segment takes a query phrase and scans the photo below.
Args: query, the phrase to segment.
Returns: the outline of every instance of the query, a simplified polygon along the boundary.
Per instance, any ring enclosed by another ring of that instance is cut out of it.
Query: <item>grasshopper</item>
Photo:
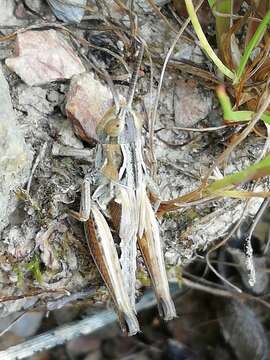
[[[170,295],[157,219],[151,203],[147,194],[148,188],[148,177],[142,154],[141,123],[138,115],[133,111],[131,106],[139,69],[143,55],[143,46],[141,45],[130,84],[126,101],[119,109],[115,106],[108,110],[97,126],[97,134],[99,141],[96,148],[95,172],[85,177],[82,188],[80,211],[76,216],[84,223],[85,233],[89,248],[96,265],[113,299],[118,315],[121,328],[130,335],[134,335],[140,330],[136,315],[135,302],[136,261],[138,244],[152,281],[156,296],[160,315],[166,320],[170,320],[176,316],[175,307]],[[109,226],[108,221],[119,235],[121,255],[119,260],[116,245]]]

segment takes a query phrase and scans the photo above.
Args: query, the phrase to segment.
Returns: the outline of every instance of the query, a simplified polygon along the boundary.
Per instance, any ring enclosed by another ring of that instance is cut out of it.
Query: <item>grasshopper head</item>
[[[105,114],[98,124],[97,127],[96,131],[99,138],[106,137],[118,137],[123,130],[124,128],[124,122],[122,118],[117,114],[115,106],[112,106]]]
[[[119,112],[117,113],[115,105],[108,110],[98,124],[96,130],[98,138],[101,143],[114,143],[123,144],[133,142],[137,140],[141,133],[141,126],[142,124],[135,112],[131,109],[124,106],[121,107]]]

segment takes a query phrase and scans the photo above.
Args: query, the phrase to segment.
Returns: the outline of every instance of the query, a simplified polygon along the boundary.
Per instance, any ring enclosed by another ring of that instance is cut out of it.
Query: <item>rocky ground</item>
[[[113,103],[114,96],[109,79],[113,80],[116,91],[122,96],[126,96],[135,56],[129,17],[123,8],[111,1],[87,3],[87,10],[80,8],[75,14],[61,15],[56,1],[27,0],[23,1],[0,0],[0,106],[1,112],[0,131],[0,313],[2,330],[23,311],[37,310],[24,315],[24,328],[34,324],[27,334],[19,329],[2,336],[1,348],[41,331],[96,312],[109,303],[109,296],[90,256],[80,223],[69,215],[69,209],[78,210],[81,184],[85,174],[94,169],[96,133],[96,126],[102,116]],[[147,46],[140,70],[133,106],[142,118],[145,160],[150,172],[154,153],[157,163],[157,171],[154,177],[163,201],[173,198],[198,188],[202,177],[228,144],[234,129],[222,127],[223,120],[214,92],[215,76],[209,81],[197,75],[212,68],[190,33],[181,37],[175,48],[164,77],[152,137],[153,111],[163,61],[180,28],[179,19],[169,1],[156,1],[168,20],[159,15],[149,2],[139,1],[134,10],[138,19],[138,34]],[[264,310],[256,306],[252,309],[234,299],[226,301],[186,289],[176,300],[178,311],[183,316],[165,325],[159,321],[155,310],[140,316],[144,333],[135,338],[123,341],[116,326],[96,336],[89,336],[72,341],[52,352],[44,352],[44,358],[101,359],[168,359],[195,359],[230,359],[234,356],[239,359],[266,359],[267,339],[260,322]],[[203,255],[214,241],[223,238],[242,215],[245,204],[242,200],[223,199],[164,215],[160,222],[169,279],[183,286],[182,278],[190,269],[190,262],[195,261],[191,271],[197,276],[205,276]],[[239,170],[254,162],[264,145],[264,140],[253,134],[234,152],[222,170],[224,175]],[[248,335],[258,344],[259,354],[237,349],[236,343],[243,337],[241,332],[232,339],[230,332],[232,326],[255,329]],[[149,284],[147,273],[140,254],[138,254],[138,297],[142,295]],[[254,199],[249,202],[244,216],[248,218],[256,213],[262,200]],[[233,248],[221,255],[239,264],[242,255]],[[267,294],[268,276],[264,272],[256,295]],[[246,291],[251,293],[243,262],[238,281],[246,286]],[[217,131],[201,132],[186,131],[182,128],[203,128],[220,127]],[[267,268],[267,259],[258,251],[258,268]],[[258,241],[261,249],[266,230],[262,224]],[[268,185],[267,181],[256,186],[260,190]],[[69,307],[55,311],[70,302]],[[42,322],[49,310],[52,314]]]

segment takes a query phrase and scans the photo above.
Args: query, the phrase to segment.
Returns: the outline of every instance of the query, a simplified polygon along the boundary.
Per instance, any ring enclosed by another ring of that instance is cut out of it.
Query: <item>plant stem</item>
[[[192,23],[195,31],[200,41],[202,47],[207,54],[222,73],[229,78],[233,80],[235,79],[235,75],[230,69],[226,67],[223,63],[218,57],[208,42],[202,30],[201,26],[199,22],[193,5],[192,0],[185,0],[186,8]]]
[[[252,111],[233,111],[229,97],[226,93],[224,86],[218,86],[216,91],[222,108],[224,119],[225,121],[230,122],[237,122],[250,121],[253,117],[255,113]],[[270,116],[265,113],[261,115],[261,121],[262,119],[265,123],[270,124]]]

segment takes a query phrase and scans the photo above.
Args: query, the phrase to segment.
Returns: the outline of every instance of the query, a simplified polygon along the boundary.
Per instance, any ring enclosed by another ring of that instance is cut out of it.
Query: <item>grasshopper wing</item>
[[[139,325],[134,311],[131,305],[126,291],[125,284],[117,253],[112,235],[108,225],[104,217],[96,205],[92,204],[89,220],[85,224],[85,231],[91,253],[101,275],[111,294],[118,312],[121,327],[123,331],[128,331],[129,335],[135,335],[139,330]]]

